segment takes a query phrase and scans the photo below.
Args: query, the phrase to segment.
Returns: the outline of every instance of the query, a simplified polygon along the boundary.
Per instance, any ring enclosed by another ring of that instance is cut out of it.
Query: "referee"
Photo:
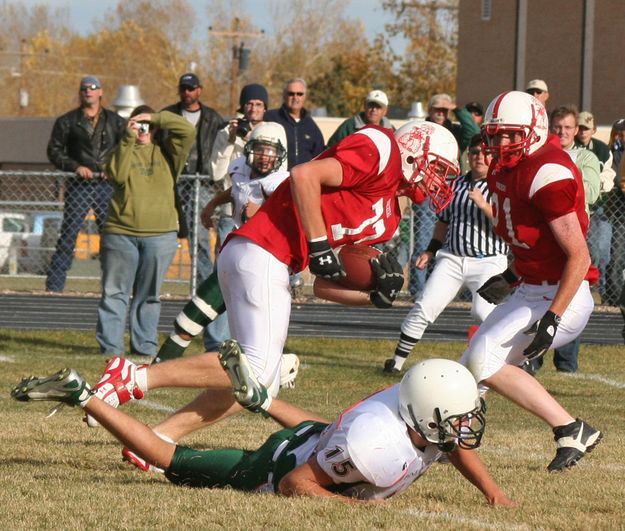
[[[385,361],[383,370],[387,373],[400,373],[406,359],[430,323],[434,322],[447,305],[455,298],[461,288],[466,287],[472,292],[471,316],[480,324],[495,307],[475,293],[488,279],[507,268],[507,246],[492,230],[492,209],[489,199],[486,177],[491,158],[482,152],[480,134],[471,138],[468,154],[470,171],[453,182],[454,196],[451,202],[438,216],[428,248],[417,259],[415,264],[418,269],[424,269],[436,255],[436,264],[425,285],[424,291],[402,323],[400,337],[393,357]]]

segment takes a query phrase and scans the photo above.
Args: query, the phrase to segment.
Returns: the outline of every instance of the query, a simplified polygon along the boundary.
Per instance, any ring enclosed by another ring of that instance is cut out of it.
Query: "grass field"
[[[572,412],[605,431],[604,442],[572,470],[558,474],[547,474],[546,466],[556,451],[550,430],[538,420],[492,393],[488,395],[488,426],[480,454],[501,486],[521,506],[513,509],[495,509],[486,505],[479,491],[465,481],[451,465],[436,465],[406,492],[382,505],[347,507],[335,501],[312,499],[288,499],[268,494],[248,494],[227,490],[193,490],[170,485],[162,475],[140,473],[121,461],[119,444],[102,429],[88,429],[81,421],[81,411],[66,408],[50,419],[44,419],[51,403],[20,404],[10,399],[9,390],[25,375],[51,373],[67,365],[77,368],[94,384],[104,364],[91,333],[0,331],[0,410],[1,414],[0,529],[310,529],[353,530],[378,529],[581,529],[625,529],[625,367],[622,347],[583,346],[580,372],[573,376],[556,373],[548,360],[538,379]],[[343,408],[373,391],[394,382],[378,369],[395,345],[390,341],[314,339],[289,339],[288,350],[299,354],[303,362],[296,388],[283,391],[280,397],[332,418]],[[277,425],[246,412],[185,439],[186,444],[201,448],[229,446],[256,448]],[[144,400],[124,407],[147,423],[153,423],[197,394],[187,390],[154,390]],[[459,358],[463,344],[421,342],[410,361],[431,357]]]

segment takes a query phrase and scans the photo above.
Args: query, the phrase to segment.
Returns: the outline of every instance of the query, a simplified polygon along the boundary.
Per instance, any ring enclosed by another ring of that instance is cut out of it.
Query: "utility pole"
[[[244,32],[240,31],[240,18],[234,17],[229,31],[217,31],[210,27],[208,29],[210,35],[231,39],[232,58],[230,78],[230,97],[229,106],[231,114],[234,115],[238,107],[238,83],[241,72],[245,71],[249,65],[250,50],[244,46],[244,42],[239,40],[244,37],[253,38],[264,36],[264,30],[257,32]]]

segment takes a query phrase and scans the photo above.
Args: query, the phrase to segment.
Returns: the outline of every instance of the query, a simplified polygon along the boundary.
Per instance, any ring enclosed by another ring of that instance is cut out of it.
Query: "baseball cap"
[[[625,129],[625,119],[620,119],[615,122],[614,121],[613,128],[617,131],[624,131]]]
[[[548,87],[544,80],[539,79],[535,79],[530,81],[529,81],[526,87],[526,92],[530,91],[531,90],[538,90],[542,92],[548,92]]]
[[[80,84],[80,88],[91,86],[95,85],[96,89],[97,89],[101,88],[101,84],[97,77],[93,76],[86,76],[81,79]]]
[[[365,103],[369,103],[372,102],[382,106],[387,107],[389,102],[387,95],[383,91],[379,90],[373,90],[366,95]]]
[[[200,79],[193,73],[186,73],[180,77],[179,81],[178,86],[188,86],[194,88],[201,86]]]
[[[484,109],[482,104],[476,101],[472,101],[474,102],[470,102],[465,105],[465,109],[470,112],[474,112],[482,117],[484,113]]]
[[[591,113],[587,111],[579,112],[578,119],[578,127],[584,127],[590,129],[595,129],[595,124],[594,117]]]
[[[251,100],[261,100],[264,104],[266,110],[268,107],[268,93],[266,89],[263,85],[254,83],[246,85],[241,89],[239,103],[241,110],[238,112],[242,112],[243,105]]]

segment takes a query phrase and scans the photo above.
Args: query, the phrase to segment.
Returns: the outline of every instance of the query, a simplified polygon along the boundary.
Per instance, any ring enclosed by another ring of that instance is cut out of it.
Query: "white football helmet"
[[[395,138],[399,146],[402,162],[402,169],[404,177],[410,186],[420,183],[419,187],[430,198],[432,210],[439,212],[448,205],[453,196],[453,191],[447,180],[457,178],[460,172],[458,161],[458,146],[454,136],[448,129],[432,122],[414,120],[406,123],[395,132]]]
[[[548,119],[546,110],[542,103],[534,97],[524,92],[516,91],[510,91],[498,95],[488,106],[481,128],[482,135],[485,146],[485,152],[492,155],[500,167],[509,168],[516,166],[523,158],[533,153],[545,144],[548,134]],[[498,136],[502,134],[519,134],[519,139],[510,138],[510,143],[501,146]]]
[[[477,384],[471,372],[461,364],[447,359],[429,359],[421,362],[410,368],[401,381],[399,392],[399,413],[405,423],[428,441],[435,444],[444,452],[452,451],[457,446],[468,449],[477,448],[480,444],[485,428],[485,404],[479,395]]]
[[[254,127],[249,136],[244,148],[244,153],[246,156],[246,163],[253,168],[261,175],[266,175],[280,168],[286,162],[287,152],[287,142],[285,130],[282,125],[274,122],[263,122]],[[272,164],[267,165],[259,156],[263,154],[275,159]]]

